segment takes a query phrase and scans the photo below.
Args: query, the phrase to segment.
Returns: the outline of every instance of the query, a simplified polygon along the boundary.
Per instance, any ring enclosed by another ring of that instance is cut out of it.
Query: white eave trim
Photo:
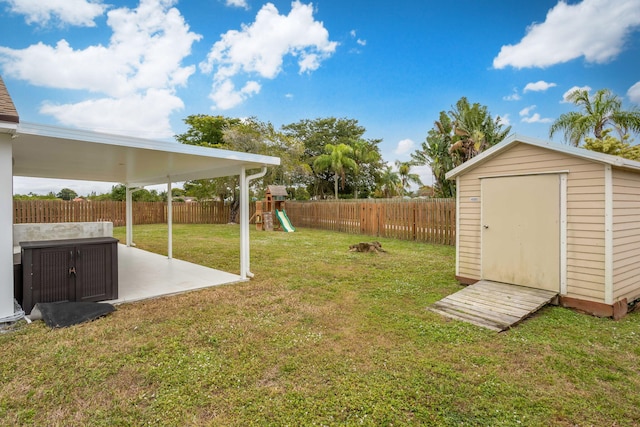
[[[18,123],[14,123],[10,122],[0,121],[0,133],[4,133],[15,134],[16,131],[18,127]]]

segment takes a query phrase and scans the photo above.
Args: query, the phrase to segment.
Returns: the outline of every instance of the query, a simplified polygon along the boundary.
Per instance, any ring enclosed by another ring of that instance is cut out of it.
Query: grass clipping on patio
[[[638,340],[640,317],[635,311],[619,322],[592,317],[557,307],[548,307],[514,329],[500,334],[441,317],[424,309],[437,300],[461,288],[454,280],[454,248],[378,238],[388,252],[383,256],[365,256],[347,250],[355,236],[299,228],[295,233],[251,232],[253,280],[241,284],[217,287],[176,296],[122,305],[108,317],[66,329],[51,330],[39,322],[0,336],[1,360],[0,425],[325,425],[470,425],[474,426],[551,425],[637,425],[640,421],[640,345]],[[174,225],[174,257],[237,273],[239,268],[238,227],[231,225]],[[135,226],[134,239],[139,248],[166,254],[166,226]],[[124,230],[116,229],[117,237],[124,238]]]

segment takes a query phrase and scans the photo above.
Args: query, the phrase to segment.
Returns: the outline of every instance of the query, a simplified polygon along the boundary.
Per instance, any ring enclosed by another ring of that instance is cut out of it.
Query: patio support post
[[[170,179],[167,184],[167,213],[168,235],[168,259],[172,259],[172,225],[173,220],[172,203],[172,184]]]
[[[246,279],[254,276],[250,271],[250,254],[249,211],[249,187],[250,181],[263,177],[267,171],[267,167],[262,167],[262,169],[259,173],[248,176],[246,176],[246,168],[242,166],[240,176],[240,223],[241,245],[240,249],[241,255],[241,278]]]
[[[244,166],[242,166],[240,172],[239,180],[240,186],[240,266],[240,275],[243,280],[247,279],[247,275],[248,267],[247,262],[248,258],[248,209],[247,211],[248,203],[248,186],[246,180],[246,170]]]
[[[11,319],[14,315],[13,262],[13,185],[12,142],[11,135],[5,134],[0,134],[0,198],[3,202],[0,205],[0,229],[4,238],[0,239],[0,323],[5,319]]]
[[[126,246],[130,248],[133,244],[133,226],[132,203],[132,196],[133,190],[127,185],[125,185],[126,189],[126,198],[125,211],[126,219],[125,217],[126,229]]]

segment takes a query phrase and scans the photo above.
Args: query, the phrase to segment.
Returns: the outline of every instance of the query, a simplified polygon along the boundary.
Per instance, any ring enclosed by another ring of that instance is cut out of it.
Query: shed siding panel
[[[526,144],[517,144],[501,154],[469,171],[460,177],[460,220],[459,274],[464,277],[481,279],[480,226],[481,228],[480,178],[486,177],[551,172],[568,171],[567,190],[567,296],[596,301],[604,302],[604,168],[601,164]],[[472,202],[472,197],[478,201]]]
[[[480,199],[480,184],[478,180],[467,176],[460,177],[459,199],[460,203],[459,208],[465,215],[460,215],[459,228],[459,246],[458,250],[459,266],[459,275],[463,277],[475,279],[480,279],[480,213],[480,203],[471,201],[472,198]]]
[[[613,174],[613,265],[614,301],[626,298],[630,301],[640,298],[640,174],[614,169]]]

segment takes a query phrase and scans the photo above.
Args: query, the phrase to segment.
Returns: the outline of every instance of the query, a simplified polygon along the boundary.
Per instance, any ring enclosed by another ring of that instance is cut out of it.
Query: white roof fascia
[[[618,156],[614,156],[564,144],[560,144],[531,137],[524,136],[516,134],[511,134],[500,143],[481,153],[472,159],[453,169],[445,175],[447,179],[453,179],[480,164],[495,156],[508,148],[512,145],[519,142],[547,149],[569,155],[618,167],[640,171],[640,162],[626,159]]]

